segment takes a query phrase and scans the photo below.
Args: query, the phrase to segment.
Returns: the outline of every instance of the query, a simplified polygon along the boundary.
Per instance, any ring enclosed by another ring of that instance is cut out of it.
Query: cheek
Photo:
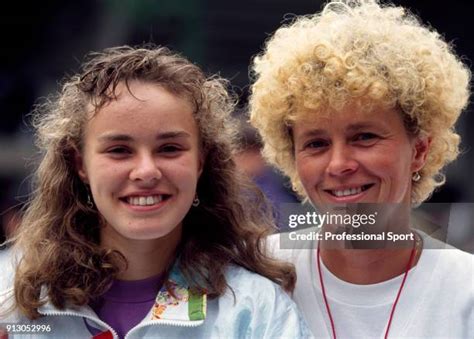
[[[199,162],[197,157],[191,155],[172,161],[165,166],[163,166],[163,172],[167,172],[167,177],[175,183],[175,184],[183,189],[194,189],[197,183],[199,176]]]
[[[319,161],[311,157],[297,156],[295,162],[297,172],[303,186],[306,187],[311,186],[318,182],[323,175],[324,170],[324,166],[323,161]]]
[[[90,185],[93,192],[97,194],[112,193],[120,187],[127,180],[128,176],[128,170],[126,166],[114,164],[109,162],[105,163],[96,163],[95,166],[91,166],[89,170],[89,175]]]
[[[373,173],[381,177],[385,177],[400,180],[400,177],[404,177],[409,172],[410,164],[410,159],[407,154],[401,153],[386,153],[373,156],[370,160],[365,163],[369,164],[365,167]]]

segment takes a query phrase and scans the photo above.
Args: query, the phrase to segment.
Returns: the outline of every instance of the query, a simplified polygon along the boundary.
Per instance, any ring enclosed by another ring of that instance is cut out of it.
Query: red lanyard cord
[[[402,291],[405,284],[408,273],[412,265],[415,256],[416,248],[416,240],[414,242],[409,261],[405,271],[403,279],[399,289],[394,303],[392,307],[387,327],[384,338],[387,339],[395,311],[397,305]],[[317,264],[320,283],[323,297],[330,322],[333,336],[333,339],[337,339],[336,334],[335,325],[327,298],[324,282],[323,280],[320,262],[320,245],[318,241],[317,256]]]

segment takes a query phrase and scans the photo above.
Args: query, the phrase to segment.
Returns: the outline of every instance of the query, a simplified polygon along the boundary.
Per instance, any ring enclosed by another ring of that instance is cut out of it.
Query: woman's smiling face
[[[409,136],[404,126],[401,115],[395,109],[379,108],[368,112],[362,111],[352,103],[340,111],[325,117],[319,117],[315,113],[310,119],[311,113],[294,123],[292,128],[296,167],[301,182],[312,204],[364,203],[410,203],[412,174],[423,167],[429,147],[429,139]]]
[[[137,240],[149,240],[163,237],[176,230],[179,234],[181,222],[192,205],[202,167],[199,142],[199,134],[192,107],[186,100],[157,85],[144,82],[131,81],[129,84],[130,92],[122,82],[117,88],[117,98],[104,106],[88,121],[85,128],[82,154],[77,156],[78,172],[83,181],[90,185],[93,198],[98,210],[107,223],[101,235]]]

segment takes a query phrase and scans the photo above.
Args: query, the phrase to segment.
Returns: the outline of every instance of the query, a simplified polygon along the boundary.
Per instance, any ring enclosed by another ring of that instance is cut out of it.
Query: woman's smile
[[[346,202],[349,203],[356,202],[362,198],[365,194],[369,193],[368,190],[374,188],[375,184],[349,184],[342,187],[327,189],[323,189],[328,195],[328,199],[332,200],[335,203],[342,203]]]
[[[83,154],[78,160],[79,173],[85,182],[89,183],[96,206],[108,225],[101,232],[115,232],[125,239],[150,240],[161,238],[174,230],[179,230],[182,220],[188,212],[195,196],[198,179],[202,169],[198,128],[193,116],[193,110],[188,101],[171,93],[159,86],[142,82],[129,82],[129,89],[121,83],[117,88],[117,99],[112,101],[99,110],[88,123],[85,130],[85,138]]]
[[[147,193],[145,192],[128,195],[119,199],[129,208],[133,211],[142,212],[154,211],[161,210],[163,206],[169,202],[172,197],[172,194],[155,193],[151,192]]]
[[[423,164],[424,154],[418,144],[425,142],[417,137],[409,136],[404,126],[400,113],[394,109],[378,107],[366,112],[354,104],[349,104],[343,110],[331,113],[330,117],[319,117],[315,113],[312,118],[303,118],[295,122],[292,129],[294,142],[296,166],[300,180],[313,204],[342,203],[411,203],[411,181],[412,173],[420,169]]]

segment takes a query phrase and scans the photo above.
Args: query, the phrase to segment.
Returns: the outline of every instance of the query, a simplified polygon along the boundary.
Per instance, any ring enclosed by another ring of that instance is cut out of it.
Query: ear
[[[204,166],[205,162],[206,154],[205,155],[203,151],[201,151],[199,156],[198,163],[198,178],[200,177],[203,171]]]
[[[426,159],[430,149],[432,139],[431,136],[416,136],[413,141],[413,149],[412,164],[411,169],[413,173],[422,169],[426,162]]]
[[[83,156],[79,150],[75,149],[74,152],[74,157],[75,167],[78,174],[80,178],[83,182],[87,184],[89,183],[87,173],[85,167]]]

